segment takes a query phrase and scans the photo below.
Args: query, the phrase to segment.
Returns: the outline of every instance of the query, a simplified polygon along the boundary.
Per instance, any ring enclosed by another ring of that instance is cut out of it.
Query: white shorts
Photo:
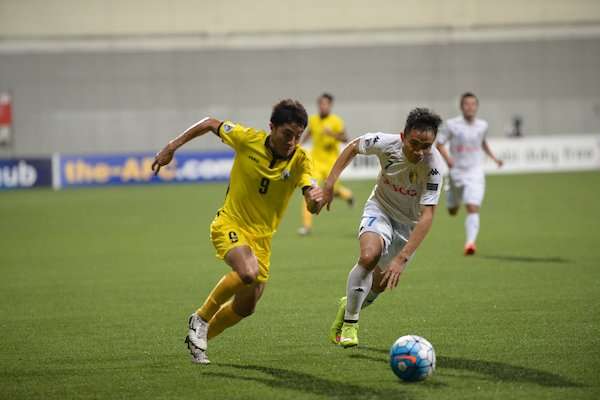
[[[360,224],[358,235],[359,239],[364,232],[372,232],[377,234],[384,240],[384,247],[378,265],[382,270],[386,270],[389,264],[392,260],[403,248],[407,242],[413,228],[413,224],[403,224],[396,221],[390,217],[382,210],[377,201],[373,199],[369,199],[365,204]]]
[[[465,180],[459,183],[450,178],[446,187],[446,198],[447,208],[452,208],[459,207],[462,203],[475,205],[477,206],[481,206],[484,197],[485,189],[485,180]]]

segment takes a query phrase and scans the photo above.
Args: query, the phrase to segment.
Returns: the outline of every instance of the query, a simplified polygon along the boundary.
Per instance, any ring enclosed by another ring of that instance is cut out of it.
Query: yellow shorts
[[[239,224],[221,213],[219,212],[211,224],[210,229],[211,241],[216,250],[216,257],[223,260],[225,256],[231,249],[241,246],[249,246],[257,259],[259,267],[259,274],[257,278],[258,282],[266,282],[269,276],[271,249],[271,236],[259,236],[252,234],[241,228]]]

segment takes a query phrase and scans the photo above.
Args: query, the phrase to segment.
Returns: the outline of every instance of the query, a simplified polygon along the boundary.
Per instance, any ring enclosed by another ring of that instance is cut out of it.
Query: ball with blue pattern
[[[420,336],[412,335],[406,335],[397,339],[390,349],[390,365],[394,373],[402,380],[412,382],[421,381],[431,376],[435,368],[436,358],[434,349],[430,342]]]

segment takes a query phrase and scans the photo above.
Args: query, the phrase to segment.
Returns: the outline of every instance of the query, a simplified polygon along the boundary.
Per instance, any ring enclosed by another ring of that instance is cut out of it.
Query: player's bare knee
[[[258,268],[254,268],[250,267],[238,272],[239,275],[241,280],[246,284],[251,284],[255,282],[258,276]]]
[[[259,271],[257,266],[255,262],[245,262],[240,268],[236,268],[238,274],[241,280],[246,284],[251,284],[255,282],[258,276]]]
[[[361,249],[361,252],[358,263],[365,268],[371,270],[376,267],[380,257],[380,253],[375,249],[368,247],[370,248]]]

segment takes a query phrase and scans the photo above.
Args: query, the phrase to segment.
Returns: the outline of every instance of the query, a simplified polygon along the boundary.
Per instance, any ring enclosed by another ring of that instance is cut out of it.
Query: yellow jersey
[[[297,146],[293,154],[287,159],[276,158],[268,145],[268,134],[264,131],[246,127],[227,121],[223,121],[218,130],[218,134],[223,142],[235,150],[235,156],[230,175],[229,186],[224,205],[219,211],[237,222],[241,228],[257,236],[271,236],[276,230],[286,209],[294,189],[313,185],[311,160],[305,150]]]
[[[312,150],[312,155],[316,168],[326,168],[328,173],[339,155],[340,141],[326,133],[329,132],[335,135],[341,134],[344,130],[344,122],[340,117],[334,114],[330,114],[324,118],[317,114],[309,116],[308,128],[310,131],[313,145]]]

